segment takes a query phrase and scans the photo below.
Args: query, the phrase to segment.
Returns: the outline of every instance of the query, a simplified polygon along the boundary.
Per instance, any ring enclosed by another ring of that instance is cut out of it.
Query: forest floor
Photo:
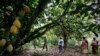
[[[48,51],[48,56],[81,56],[80,52],[77,52],[79,51],[71,48],[67,48],[64,53],[59,53],[59,52],[58,48],[53,48]]]
[[[18,55],[19,56],[82,56],[81,53],[81,51],[80,53],[78,49],[68,48],[66,49],[64,53],[59,53],[59,52],[58,48],[49,48],[49,50],[48,51],[44,50],[40,49],[42,48],[39,48],[35,49],[30,49],[26,51],[22,54]],[[92,56],[90,53],[88,56]]]

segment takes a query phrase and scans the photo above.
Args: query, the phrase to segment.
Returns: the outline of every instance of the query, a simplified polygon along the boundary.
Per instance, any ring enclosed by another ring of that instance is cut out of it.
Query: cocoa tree
[[[66,31],[68,31],[71,35],[73,31],[75,33],[76,29],[75,31],[71,24],[72,22],[72,24],[76,23],[74,24],[80,24],[78,25],[80,28],[81,23],[82,23],[81,21],[77,22],[76,21],[78,20],[75,20],[75,22],[65,17],[67,16],[65,15],[72,16],[71,18],[76,19],[72,17],[75,15],[77,16],[76,14],[80,13],[80,18],[76,17],[76,18],[80,19],[83,14],[85,14],[85,16],[84,17],[88,15],[88,11],[92,11],[91,15],[98,14],[99,14],[98,11],[100,11],[98,8],[100,7],[98,7],[95,9],[91,6],[95,5],[96,3],[91,3],[90,5],[87,5],[87,3],[83,4],[85,3],[79,0],[80,2],[80,3],[77,1],[70,0],[69,2],[69,0],[65,0],[65,2],[62,1],[64,0],[56,0],[56,3],[55,0],[54,1],[48,0],[20,0],[22,1],[16,0],[0,0],[0,27],[1,31],[0,40],[2,40],[2,42],[6,45],[2,47],[1,47],[0,51],[0,55],[3,56],[11,56],[16,53],[16,52],[18,49],[19,48],[26,43],[30,42],[30,41],[43,35],[47,31],[52,28],[56,26],[60,26],[61,28],[60,23],[61,21],[60,20],[68,22],[66,24],[65,22],[62,28],[64,37],[65,38],[64,41],[67,42],[65,37],[69,35],[66,35]],[[52,16],[48,18],[50,19],[49,20],[53,21],[52,22],[45,25],[39,28],[33,30],[35,31],[31,32],[30,32],[33,25],[35,25],[38,20],[38,17],[40,17],[39,19],[42,19],[42,16],[40,16],[44,13],[43,12],[49,16],[50,15]],[[95,26],[90,26],[94,24],[90,24],[86,26],[88,27],[84,29],[89,30],[94,30],[90,28],[95,27]],[[54,8],[52,8],[48,9],[47,6],[48,3],[52,3],[54,5],[50,6]],[[75,7],[76,7],[76,9],[72,9]],[[97,25],[96,25],[97,28],[99,26]],[[4,43],[6,40],[6,44]],[[76,4],[74,3],[75,1],[76,3]],[[99,3],[97,3],[97,4],[99,5]],[[47,9],[47,11],[44,10]],[[85,27],[83,26],[81,26],[81,27]],[[94,33],[96,32],[94,31],[93,31]],[[60,8],[55,8],[58,7]],[[78,29],[78,28],[74,28],[77,29]],[[33,4],[33,8],[32,6]],[[41,31],[42,29],[42,33]],[[64,18],[66,19],[63,19]],[[11,50],[8,50],[9,49]]]

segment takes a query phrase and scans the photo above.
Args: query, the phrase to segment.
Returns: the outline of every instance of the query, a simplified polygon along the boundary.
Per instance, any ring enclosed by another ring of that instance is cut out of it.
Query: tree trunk
[[[64,33],[63,35],[64,39],[64,49],[68,48],[67,47],[68,42],[68,38],[67,34]]]

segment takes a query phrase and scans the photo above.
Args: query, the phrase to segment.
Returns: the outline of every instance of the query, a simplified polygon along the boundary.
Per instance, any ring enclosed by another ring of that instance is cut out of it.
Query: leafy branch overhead
[[[85,32],[93,32],[98,38],[98,33],[100,33],[100,26],[97,22],[96,24],[97,17],[100,17],[99,13],[100,9],[100,2],[96,3],[90,0],[20,0],[22,1],[16,0],[0,0],[0,54],[1,56],[3,55],[5,56],[9,54],[12,55],[23,45],[24,45],[29,42],[33,40],[42,36],[51,29],[53,29],[56,36],[64,35],[65,39],[68,36],[72,38],[74,37],[72,36],[76,36],[75,38],[79,39],[83,36]],[[2,46],[2,50],[1,48]]]

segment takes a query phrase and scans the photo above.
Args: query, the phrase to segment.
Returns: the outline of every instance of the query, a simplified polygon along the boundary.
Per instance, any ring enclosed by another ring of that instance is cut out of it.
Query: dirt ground
[[[80,51],[76,49],[71,48],[67,48],[64,53],[59,53],[59,52],[58,48],[49,48],[49,50],[48,51],[44,50],[43,50],[40,48],[36,49],[30,49],[26,51],[25,51],[21,54],[16,56],[82,56]],[[90,53],[88,56],[92,56]],[[99,55],[98,54],[98,56],[99,56]]]

